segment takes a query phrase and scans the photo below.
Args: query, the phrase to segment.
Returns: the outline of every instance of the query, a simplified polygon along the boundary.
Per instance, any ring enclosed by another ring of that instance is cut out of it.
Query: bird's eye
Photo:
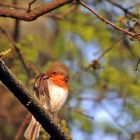
[[[56,72],[53,72],[53,74],[56,74]]]

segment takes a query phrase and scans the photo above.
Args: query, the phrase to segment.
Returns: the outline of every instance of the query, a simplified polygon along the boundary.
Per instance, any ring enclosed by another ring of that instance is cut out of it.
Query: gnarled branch
[[[54,1],[47,3],[43,4],[43,5],[36,8],[35,8],[29,12],[24,11],[15,9],[11,9],[3,8],[1,6],[0,11],[0,16],[5,17],[9,17],[18,19],[26,21],[31,21],[36,19],[40,16],[42,16],[42,15],[47,13],[55,9],[60,7],[73,1],[74,0],[54,0]]]

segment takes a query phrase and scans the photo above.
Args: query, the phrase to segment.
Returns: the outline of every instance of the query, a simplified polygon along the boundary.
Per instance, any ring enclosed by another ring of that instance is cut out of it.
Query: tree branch
[[[90,68],[91,68],[95,69],[100,68],[100,63],[99,62],[101,59],[102,58],[115,47],[119,44],[121,43],[123,38],[121,37],[116,40],[112,42],[114,43],[108,48],[104,51],[103,52],[97,59],[92,61],[86,68],[88,70]]]
[[[28,76],[28,77],[32,77],[33,75],[32,71],[31,71],[26,63],[22,54],[20,50],[17,46],[16,43],[13,38],[4,28],[0,26],[0,30],[8,39],[11,43],[18,56],[18,57],[22,64]]]
[[[138,39],[136,40],[140,41],[139,33],[130,32],[116,25],[114,24],[116,23],[113,23],[110,21],[106,19],[100,15],[95,11],[87,6],[84,2],[80,1],[79,2],[80,4],[87,9],[92,13],[99,19],[105,23],[109,25],[115,29],[122,32],[123,33],[132,37],[133,38]]]
[[[74,0],[54,0],[54,1],[44,4],[43,5],[36,8],[35,8],[29,12],[19,10],[15,9],[12,9],[0,8],[0,16],[5,17],[15,18],[18,19],[26,21],[31,21],[36,19],[40,16],[42,16],[42,15],[47,13],[55,9],[60,7],[73,1]]]
[[[13,40],[17,43],[19,41],[20,31],[20,21],[17,19],[15,19],[14,24],[13,36],[12,34],[13,38]],[[13,4],[17,5],[18,4],[17,0],[13,0]]]
[[[30,13],[31,9],[32,4],[36,2],[36,0],[31,0],[33,1],[29,2],[27,10],[28,13],[29,11]]]
[[[122,6],[122,5],[118,3],[113,0],[107,0],[108,2],[117,7],[123,11],[127,17],[132,17],[135,18],[133,17],[137,18],[138,16],[135,14],[131,12],[126,8]],[[130,15],[131,16],[129,16],[129,15]]]
[[[140,62],[140,56],[137,62],[135,67],[135,71],[137,71],[138,70],[138,66]]]
[[[33,98],[35,97],[29,93],[21,82],[16,79],[15,77],[7,67],[3,61],[1,59],[0,61],[0,79],[2,82],[16,97],[32,114],[36,119],[42,126],[50,135],[52,140],[68,140],[72,139],[65,135],[64,131],[62,130],[59,124],[55,124],[54,121],[54,120],[51,114],[43,108],[43,106],[39,103],[37,99]]]

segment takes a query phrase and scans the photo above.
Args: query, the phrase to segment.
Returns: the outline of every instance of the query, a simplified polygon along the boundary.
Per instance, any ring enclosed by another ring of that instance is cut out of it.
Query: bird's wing
[[[45,106],[47,105],[47,107],[50,103],[50,97],[48,87],[48,83],[46,75],[44,74],[45,73],[41,74],[36,78],[33,89],[34,89],[35,94],[39,100],[42,105]]]

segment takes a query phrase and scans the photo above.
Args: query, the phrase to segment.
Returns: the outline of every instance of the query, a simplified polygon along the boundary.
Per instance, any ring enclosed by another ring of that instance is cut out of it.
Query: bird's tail
[[[32,115],[31,121],[29,125],[24,134],[24,137],[29,140],[34,140],[38,138],[39,136],[40,127],[41,127],[39,123],[37,122],[33,116]]]

